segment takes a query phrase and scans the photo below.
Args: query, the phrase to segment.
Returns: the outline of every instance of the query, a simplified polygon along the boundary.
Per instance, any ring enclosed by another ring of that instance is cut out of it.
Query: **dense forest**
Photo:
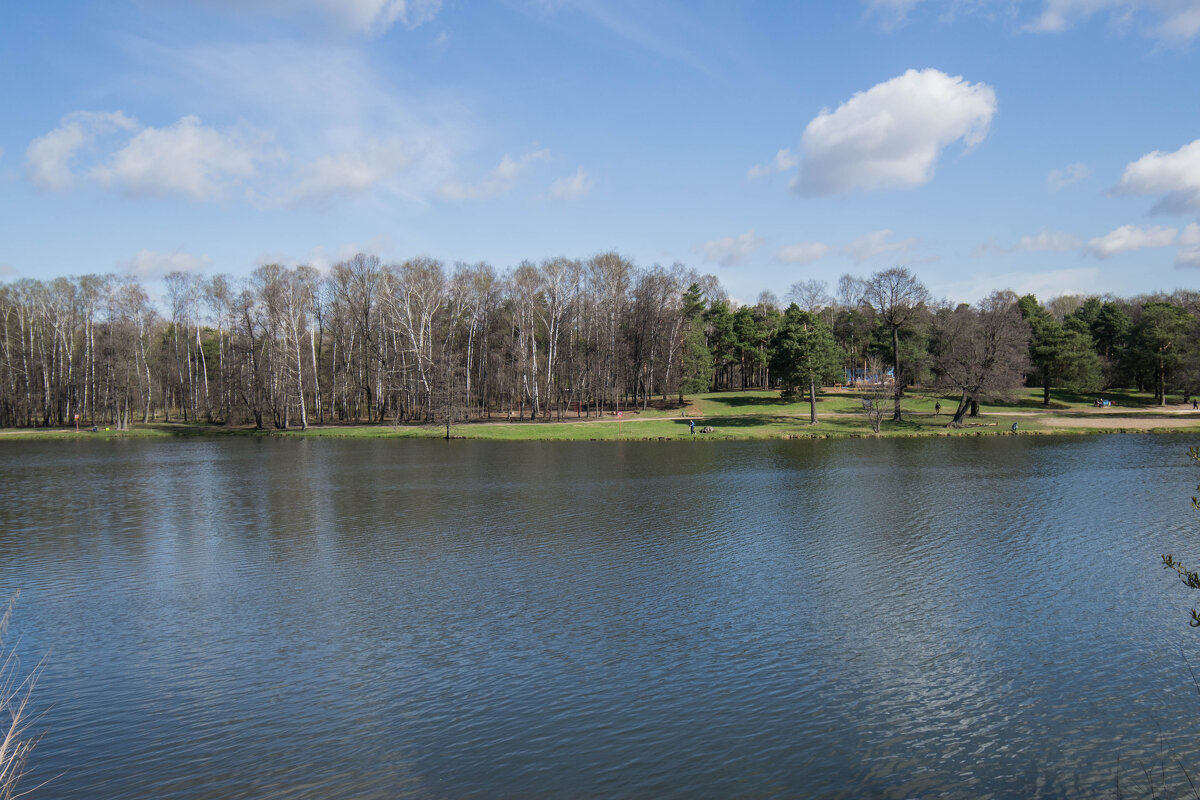
[[[680,401],[685,393],[762,387],[811,398],[823,383],[858,382],[885,393],[897,419],[906,386],[933,386],[958,402],[952,425],[979,403],[1029,385],[1072,390],[1086,393],[1119,386],[1190,397],[1200,391],[1200,294],[1184,291],[1131,298],[1062,296],[1047,302],[998,291],[970,306],[937,301],[908,269],[896,267],[863,277],[843,276],[835,290],[818,281],[797,282],[786,295],[787,306],[767,291],[751,306],[731,301],[716,278],[680,266],[643,268],[612,252],[584,260],[558,258],[520,265],[504,274],[485,264],[445,266],[422,257],[389,266],[364,253],[322,272],[309,267],[262,266],[245,279],[172,272],[156,305],[144,285],[129,277],[91,275],[0,284],[0,427],[70,425],[75,420],[124,428],[134,421],[177,420],[287,428],[334,422],[433,422],[487,418],[558,419]]]

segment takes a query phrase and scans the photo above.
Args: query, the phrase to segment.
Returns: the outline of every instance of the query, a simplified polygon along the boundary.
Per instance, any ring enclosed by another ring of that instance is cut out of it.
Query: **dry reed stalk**
[[[20,677],[19,662],[14,650],[6,647],[5,641],[14,606],[20,591],[13,594],[4,613],[0,618],[0,733],[4,734],[0,740],[0,800],[13,800],[29,793],[32,789],[23,791],[18,788],[27,767],[29,756],[41,738],[41,734],[33,734],[30,729],[37,719],[30,712],[30,702],[35,685],[43,667],[41,662],[24,677]],[[4,717],[8,718],[7,731],[4,725]]]

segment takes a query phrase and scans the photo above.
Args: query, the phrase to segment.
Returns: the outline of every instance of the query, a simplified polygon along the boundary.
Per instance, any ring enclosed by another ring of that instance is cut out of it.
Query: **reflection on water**
[[[0,442],[0,590],[24,588],[14,627],[25,663],[49,656],[38,694],[48,734],[35,754],[33,781],[56,775],[50,795],[68,798],[238,798],[582,796],[1066,796],[1144,787],[1141,764],[1167,763],[1166,780],[1184,780],[1174,759],[1200,771],[1194,693],[1182,655],[1198,651],[1185,614],[1190,598],[1160,571],[1158,553],[1200,553],[1200,522],[1187,505],[1196,478],[1179,437],[1109,437],[749,443],[523,443],[272,440]]]

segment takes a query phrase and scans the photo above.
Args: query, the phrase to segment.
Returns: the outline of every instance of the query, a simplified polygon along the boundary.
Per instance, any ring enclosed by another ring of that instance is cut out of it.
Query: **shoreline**
[[[619,421],[603,419],[562,422],[522,421],[465,422],[452,425],[449,439],[483,441],[750,441],[822,439],[867,439],[1120,434],[1200,434],[1200,412],[1133,412],[1087,415],[1076,412],[1035,412],[1011,411],[990,413],[966,422],[962,428],[949,428],[946,414],[937,417],[916,412],[906,415],[902,423],[884,422],[877,434],[861,415],[827,414],[812,425],[805,418],[779,415],[766,420],[758,415],[650,418]],[[375,423],[310,425],[307,429],[277,429],[202,423],[154,422],[146,424],[138,423],[124,431],[110,427],[97,430],[56,427],[0,429],[0,442],[8,441],[215,438],[446,439],[446,425],[396,425]],[[689,433],[688,420],[696,422],[696,435]],[[714,428],[710,434],[700,432],[706,427]]]

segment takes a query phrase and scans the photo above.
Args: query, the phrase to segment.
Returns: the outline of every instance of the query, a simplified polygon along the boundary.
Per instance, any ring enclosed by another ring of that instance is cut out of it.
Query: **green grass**
[[[936,392],[911,391],[902,399],[903,422],[895,423],[885,418],[878,434],[872,432],[859,394],[837,390],[818,395],[818,423],[810,426],[808,401],[785,403],[776,391],[755,391],[708,393],[689,397],[682,409],[672,402],[658,403],[645,411],[624,408],[621,422],[609,413],[602,419],[570,416],[566,422],[490,421],[454,424],[451,434],[456,438],[505,441],[526,440],[576,441],[589,440],[690,440],[688,420],[696,422],[698,440],[714,440],[876,436],[889,437],[1010,434],[1012,422],[1017,421],[1020,433],[1171,432],[1200,433],[1200,417],[1155,411],[1151,396],[1132,392],[1104,392],[1117,406],[1103,410],[1094,408],[1094,397],[1054,392],[1050,409],[1041,405],[1041,390],[1027,389],[1008,403],[983,403],[980,418],[967,418],[961,430],[946,427],[958,400]],[[446,434],[444,425],[347,424],[310,427],[306,430],[260,431],[244,426],[211,425],[200,422],[156,422],[122,431],[112,428],[76,433],[73,427],[0,430],[0,440],[152,438],[187,436],[225,436],[337,438],[441,438]],[[943,413],[934,417],[934,404],[940,400]],[[715,428],[712,434],[699,433],[705,425]],[[1077,427],[1088,421],[1096,427]]]

